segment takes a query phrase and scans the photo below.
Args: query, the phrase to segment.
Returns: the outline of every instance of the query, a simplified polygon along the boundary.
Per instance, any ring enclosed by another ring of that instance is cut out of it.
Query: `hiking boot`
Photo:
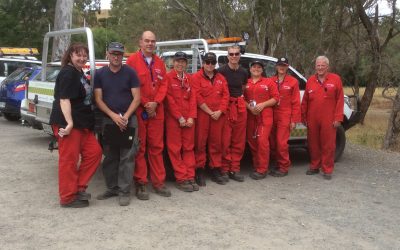
[[[226,173],[221,173],[221,177],[225,182],[229,182],[229,178],[228,173],[224,172]]]
[[[119,193],[119,197],[118,201],[120,206],[128,206],[130,204],[131,196],[130,198],[130,193]]]
[[[282,172],[278,170],[273,170],[275,171],[271,171],[270,174],[271,176],[278,177],[283,177],[288,175],[288,172]]]
[[[332,175],[330,174],[324,173],[323,176],[324,179],[327,180],[331,180],[332,179]]]
[[[161,196],[165,197],[169,197],[171,196],[171,192],[164,186],[157,188],[154,187],[154,189],[155,193]]]
[[[259,173],[256,171],[252,172],[249,176],[253,179],[256,180],[260,180],[265,178],[267,174],[266,172],[264,173]]]
[[[196,183],[200,186],[206,186],[206,182],[204,174],[204,169],[202,168],[197,168],[196,171],[195,180],[196,178]]]
[[[135,194],[138,199],[141,200],[149,200],[149,194],[146,189],[146,185],[145,184],[141,184],[139,183],[137,184],[136,185]]]
[[[226,182],[222,177],[220,171],[220,169],[218,168],[214,168],[213,167],[212,172],[211,180],[217,183],[217,184],[224,185],[226,184]]]
[[[193,191],[199,191],[199,189],[200,189],[198,184],[193,180],[189,180],[189,182],[192,186],[193,187]]]
[[[78,191],[76,194],[76,199],[81,200],[90,200],[91,198],[91,194],[86,192],[87,191]]]
[[[242,175],[238,172],[229,172],[229,178],[234,180],[238,182],[243,182],[244,180],[244,176]]]
[[[309,169],[306,171],[306,175],[312,175],[319,174],[320,170],[318,169]]]
[[[192,185],[187,181],[182,181],[184,182],[178,182],[176,183],[176,187],[180,190],[186,192],[193,192],[194,190]]]
[[[80,200],[76,199],[71,202],[66,204],[61,204],[61,207],[66,208],[80,208],[87,207],[89,206],[89,202],[86,200]]]
[[[109,190],[107,190],[103,193],[99,195],[96,197],[98,201],[99,200],[103,200],[108,199],[112,197],[118,196],[118,193],[116,191],[108,189]]]

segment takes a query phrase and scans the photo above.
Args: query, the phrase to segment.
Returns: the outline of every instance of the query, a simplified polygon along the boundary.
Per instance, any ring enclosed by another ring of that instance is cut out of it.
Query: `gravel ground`
[[[57,167],[58,151],[51,153],[46,149],[49,137],[40,131],[30,129],[0,118],[0,245],[1,249],[209,249],[400,249],[400,189],[399,174],[400,154],[372,150],[348,144],[341,160],[336,166],[332,181],[326,181],[320,176],[306,176],[307,156],[304,150],[292,151],[293,163],[289,176],[282,178],[268,177],[257,182],[247,177],[244,183],[230,182],[224,187],[208,181],[206,187],[195,193],[185,193],[176,189],[171,181],[167,184],[172,190],[172,198],[161,197],[152,192],[149,201],[139,201],[134,197],[129,207],[120,207],[115,198],[104,201],[92,200],[88,209],[63,209],[58,205]],[[101,171],[97,171],[89,187],[93,197],[105,190]],[[246,175],[251,171],[248,166],[243,171]]]

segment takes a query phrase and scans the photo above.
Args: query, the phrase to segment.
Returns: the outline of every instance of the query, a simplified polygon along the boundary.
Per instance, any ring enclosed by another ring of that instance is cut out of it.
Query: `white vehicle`
[[[244,48],[247,43],[238,38],[230,38],[226,41],[223,39],[215,40],[211,40],[198,39],[157,42],[157,52],[163,59],[168,69],[172,68],[173,57],[176,51],[183,51],[189,56],[188,65],[188,71],[192,73],[196,72],[201,68],[203,55],[208,52],[212,52],[216,54],[217,58],[217,68],[228,62],[226,47],[234,45],[240,46],[242,54],[239,62],[244,68],[249,69],[250,62],[256,59],[263,62],[266,76],[271,76],[275,74],[275,67],[277,58],[257,54],[245,53]],[[357,100],[357,96],[345,96],[344,113],[344,118],[342,126],[337,129],[335,161],[340,158],[344,150],[346,142],[345,131],[356,124],[358,120],[359,112],[352,109],[352,102],[357,109]],[[302,147],[307,148],[307,128],[302,124],[297,124],[296,128],[292,131],[289,141],[290,147]],[[300,92],[302,99],[307,79],[295,69],[290,66],[289,73],[297,79],[299,83]],[[220,50],[221,47],[225,47],[225,50]],[[354,100],[349,99],[354,97]]]

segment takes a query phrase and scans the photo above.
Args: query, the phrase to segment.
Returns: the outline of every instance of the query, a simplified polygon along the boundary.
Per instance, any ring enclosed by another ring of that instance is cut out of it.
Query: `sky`
[[[101,9],[111,9],[111,4],[110,6],[111,0],[101,0]]]

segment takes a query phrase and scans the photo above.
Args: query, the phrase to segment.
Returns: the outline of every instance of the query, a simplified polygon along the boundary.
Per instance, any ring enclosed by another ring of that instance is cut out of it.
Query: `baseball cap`
[[[115,51],[124,53],[124,45],[118,42],[111,42],[108,46],[108,51]]]
[[[203,60],[206,61],[216,62],[217,60],[216,54],[212,52],[209,52],[205,54]]]
[[[250,62],[250,67],[251,67],[256,64],[260,65],[263,69],[264,67],[264,65],[262,61],[258,60],[253,60],[255,61]]]
[[[276,64],[277,65],[281,65],[288,66],[289,64],[288,59],[284,57],[280,57],[282,58],[278,58],[278,60]]]
[[[187,54],[183,52],[179,51],[177,52],[176,52],[173,59],[176,60],[178,60],[183,59],[187,61]]]

